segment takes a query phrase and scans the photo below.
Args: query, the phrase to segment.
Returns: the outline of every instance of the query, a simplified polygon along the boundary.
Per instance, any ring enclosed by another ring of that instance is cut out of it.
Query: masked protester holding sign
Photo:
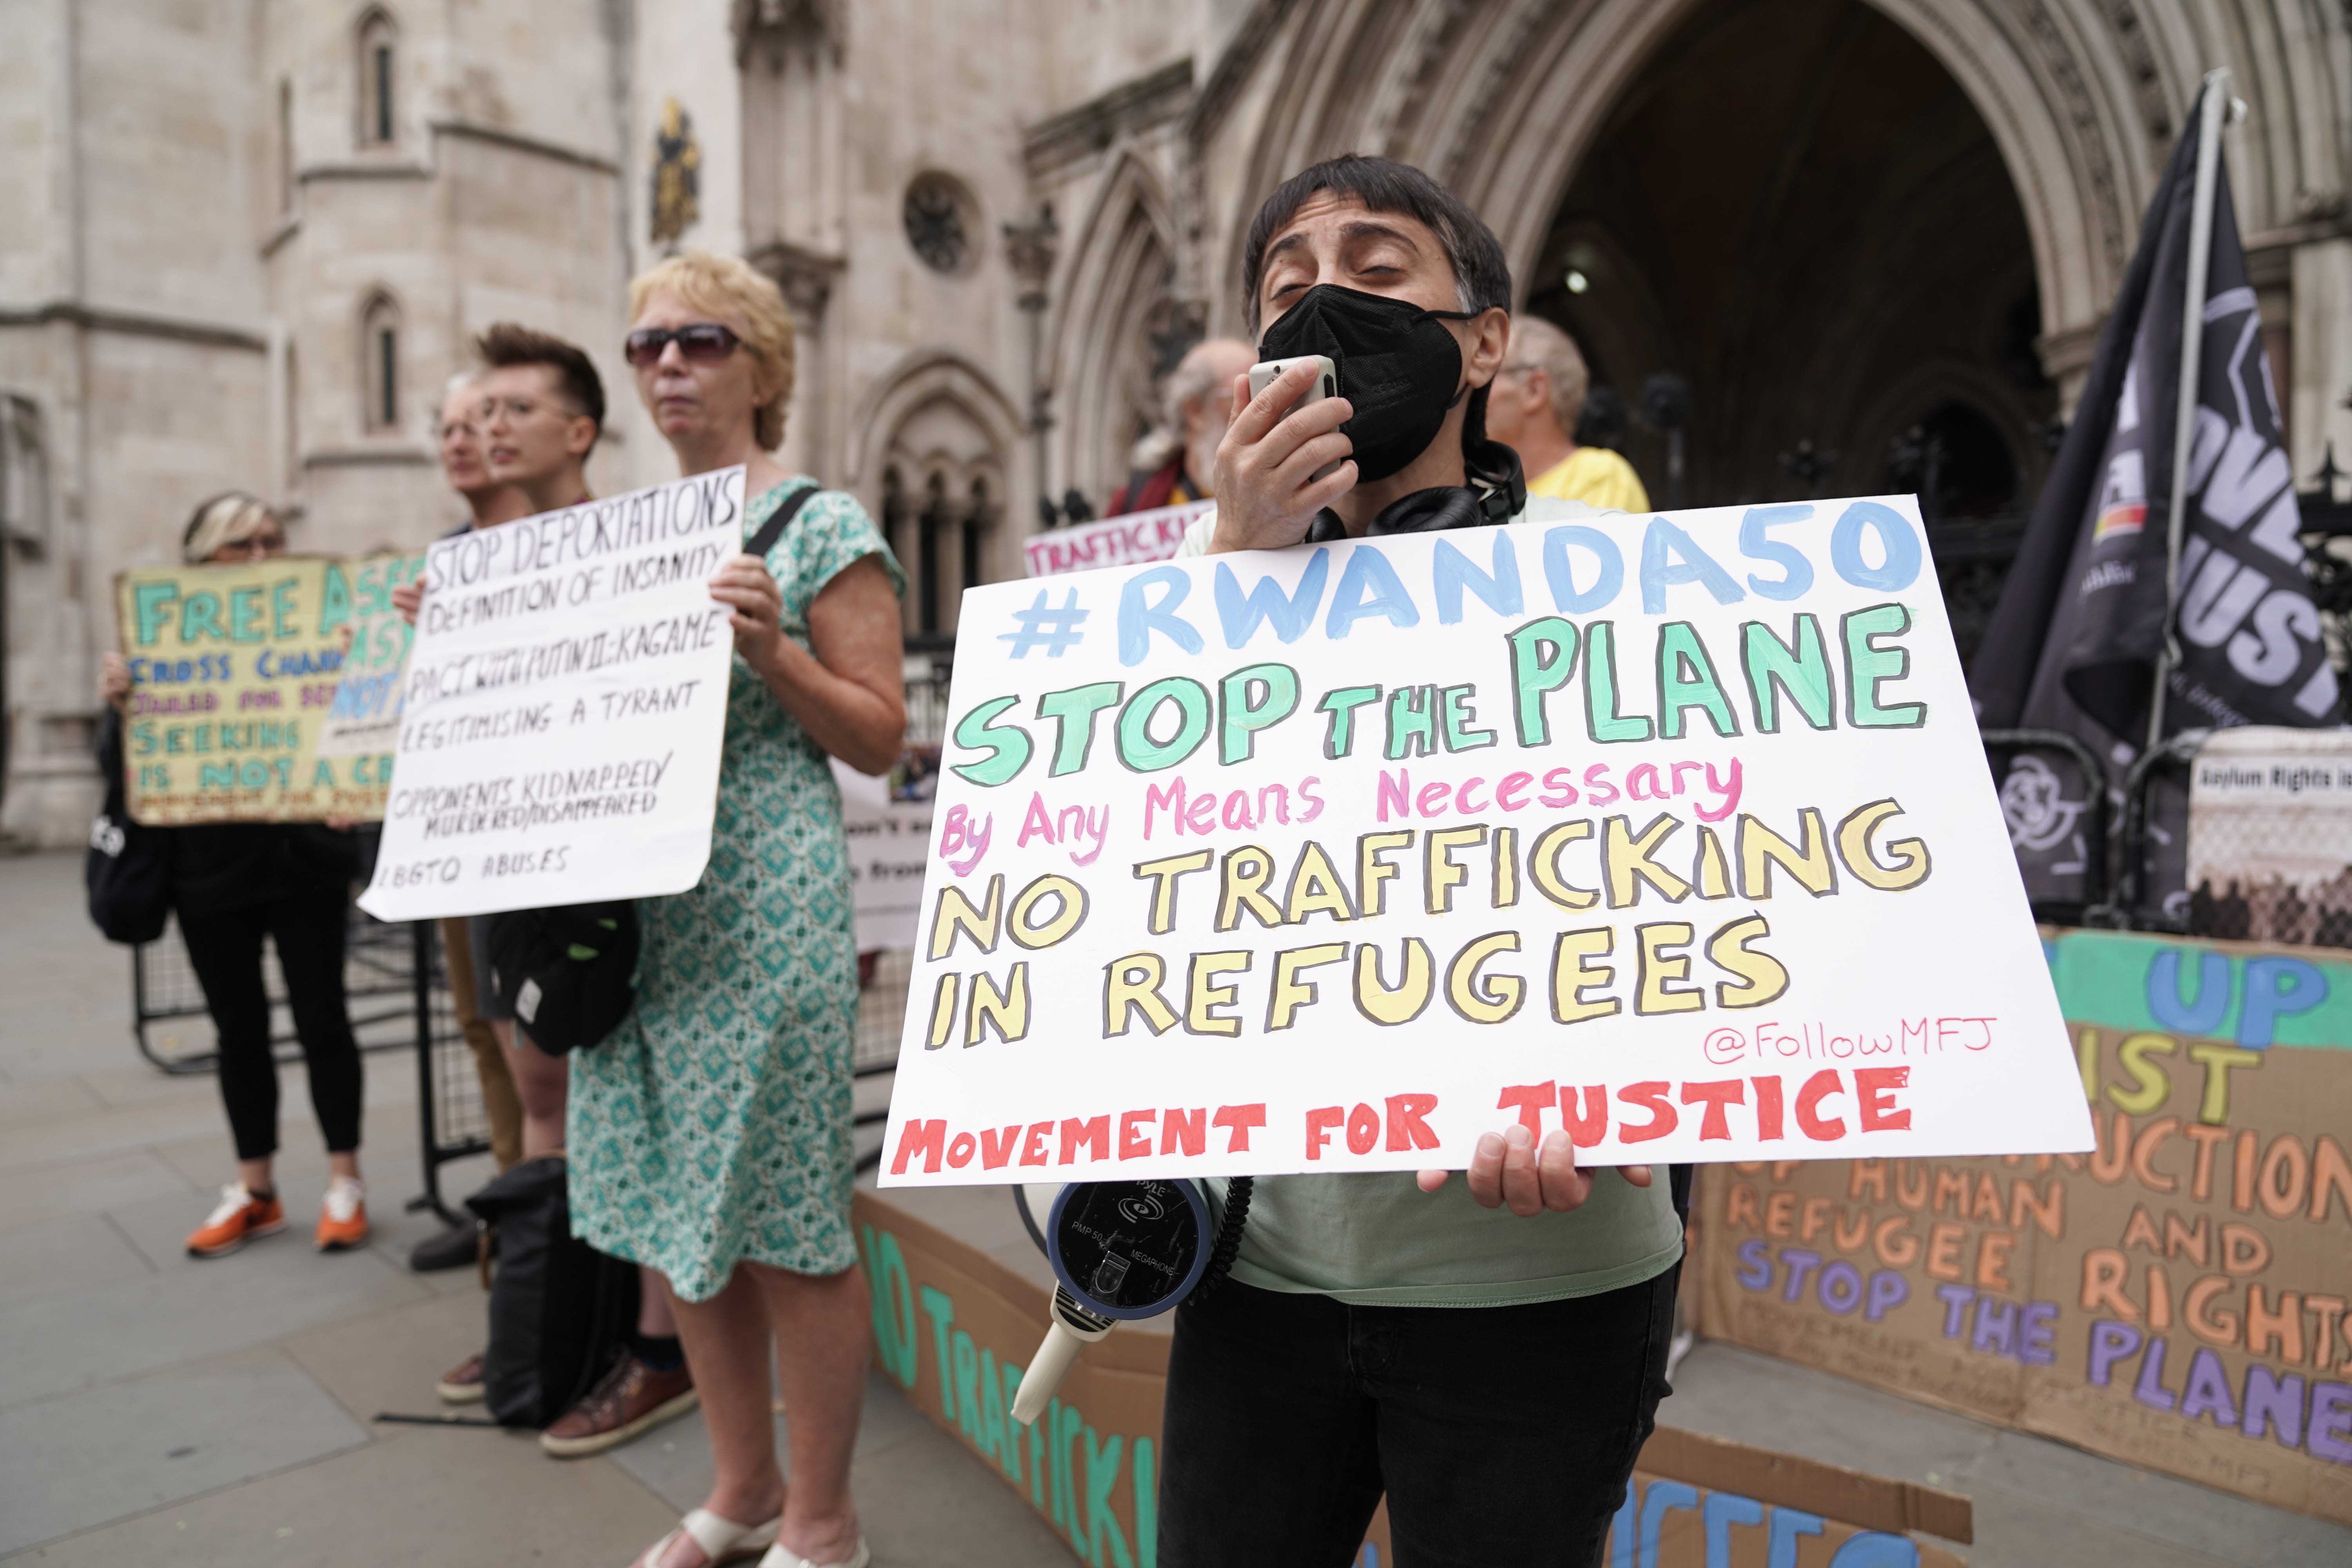
[[[1541,1142],[1518,1123],[1481,1138],[1464,1184],[1440,1173],[1261,1177],[1230,1282],[1179,1312],[1168,1383],[1158,1558],[1166,1568],[1292,1568],[1349,1563],[1384,1493],[1399,1564],[1595,1564],[1661,1395],[1683,1240],[1665,1186],[1643,1168],[1581,1173],[1564,1131]],[[1334,395],[1302,404],[1320,368],[1297,364],[1250,399],[1244,376],[1215,468],[1216,510],[1196,523],[1181,553],[1196,555],[1350,538],[1601,515],[1584,502],[1527,498],[1518,457],[1486,436],[1485,405],[1510,341],[1509,272],[1497,240],[1473,211],[1419,171],[1387,160],[1346,156],[1309,168],[1277,189],[1257,214],[1244,246],[1245,304],[1264,360],[1324,355],[1336,368]],[[1444,1023],[1431,1019],[1428,1048],[1447,1050]]]

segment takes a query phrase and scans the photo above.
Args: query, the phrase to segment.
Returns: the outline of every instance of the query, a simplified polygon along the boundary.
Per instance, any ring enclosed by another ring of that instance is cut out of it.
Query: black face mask
[[[1447,413],[1463,396],[1461,347],[1443,321],[1473,320],[1478,312],[1429,310],[1405,301],[1328,284],[1316,284],[1265,331],[1258,351],[1262,361],[1319,353],[1333,360],[1339,393],[1353,405],[1352,416],[1339,429],[1350,438],[1360,483],[1377,481],[1397,474],[1423,453],[1439,433]]]

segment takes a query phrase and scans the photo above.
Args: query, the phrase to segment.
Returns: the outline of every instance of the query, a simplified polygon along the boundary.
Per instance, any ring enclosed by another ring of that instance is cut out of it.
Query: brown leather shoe
[[[486,1395],[485,1365],[483,1355],[477,1353],[440,1377],[436,1384],[436,1394],[446,1403],[456,1405],[482,1402]]]
[[[592,1391],[541,1434],[541,1445],[548,1455],[562,1458],[585,1457],[609,1449],[687,1413],[698,1403],[690,1371],[682,1363],[674,1371],[657,1372],[632,1355],[625,1354]]]

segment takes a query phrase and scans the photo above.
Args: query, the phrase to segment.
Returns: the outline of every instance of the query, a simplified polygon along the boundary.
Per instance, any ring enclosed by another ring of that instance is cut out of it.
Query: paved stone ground
[[[478,1346],[483,1298],[469,1273],[413,1276],[402,1260],[436,1222],[401,1210],[418,1187],[414,1065],[405,1052],[371,1055],[364,1156],[377,1238],[368,1249],[321,1258],[307,1243],[325,1173],[299,1068],[285,1070],[281,1176],[292,1225],[234,1258],[197,1264],[180,1247],[234,1170],[213,1079],[165,1077],[138,1059],[130,1042],[127,957],[100,941],[82,917],[78,856],[0,858],[0,1558],[25,1563],[318,1565],[622,1563],[703,1495],[710,1462],[699,1418],[689,1418],[599,1459],[549,1461],[526,1434],[378,1424],[377,1413],[433,1411],[432,1376]],[[2139,1568],[2352,1563],[2352,1534],[1733,1349],[1702,1344],[1685,1363],[1667,1422],[1960,1490],[1977,1500],[1977,1568],[2034,1568],[2059,1563]],[[1048,1528],[887,1385],[871,1386],[855,1479],[879,1564],[995,1568],[1071,1561]],[[992,1249],[1020,1245],[1009,1211],[942,1193],[937,1218]],[[469,1191],[486,1173],[457,1166],[445,1173],[451,1193]]]

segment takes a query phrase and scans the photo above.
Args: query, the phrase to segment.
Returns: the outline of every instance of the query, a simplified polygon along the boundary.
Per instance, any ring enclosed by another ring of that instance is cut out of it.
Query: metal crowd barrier
[[[2057,731],[1986,730],[1980,734],[2000,777],[1999,754],[2041,749],[2063,753],[2085,781],[2084,899],[2077,900],[2035,900],[2034,916],[2046,923],[2179,934],[2340,944],[2342,912],[2323,909],[2317,928],[2303,935],[2240,929],[2247,901],[2216,889],[2191,889],[2184,906],[2168,908],[2149,898],[2160,852],[2171,853],[2158,817],[2170,818],[2173,831],[2186,833],[2186,809],[2159,811],[2160,792],[2185,792],[2196,759],[2215,731],[2201,728],[2181,731],[2136,757],[2116,786],[2095,754],[2077,737]]]
[[[347,910],[346,990],[350,1019],[362,1052],[415,1049],[419,1069],[420,1139],[425,1192],[407,1205],[413,1210],[429,1207],[447,1220],[455,1215],[440,1193],[440,1167],[488,1151],[488,1121],[470,1050],[458,1029],[434,921],[383,923],[353,906]],[[157,942],[131,948],[134,1044],[142,1058],[162,1072],[181,1077],[217,1070],[216,1037],[174,917]],[[273,943],[264,948],[264,981],[271,1005],[273,1057],[283,1065],[303,1059]]]
[[[442,951],[438,921],[410,921],[413,1040],[416,1047],[423,1193],[406,1205],[410,1212],[428,1207],[446,1223],[457,1224],[465,1218],[441,1193],[440,1172],[445,1164],[490,1152],[489,1125],[473,1051],[459,1026]]]
[[[200,986],[173,916],[158,942],[133,946],[131,952],[134,1042],[143,1058],[166,1074],[184,1075],[213,1071],[218,1063],[216,1040]],[[353,907],[348,912],[345,980],[351,1021],[363,1050],[394,1050],[413,1044],[411,941],[404,927],[380,922]],[[265,949],[265,983],[271,1005],[273,1049],[280,1063],[301,1060],[274,947]]]
[[[2036,921],[2055,925],[2104,924],[2104,919],[2093,918],[2109,908],[2109,824],[2110,785],[2105,768],[2094,752],[2079,738],[2066,731],[2035,729],[1980,730],[1980,738],[1999,787],[2005,771],[1998,754],[2036,750],[2061,752],[2074,765],[2084,786],[2083,899],[2063,900],[2034,900],[2032,909]]]

